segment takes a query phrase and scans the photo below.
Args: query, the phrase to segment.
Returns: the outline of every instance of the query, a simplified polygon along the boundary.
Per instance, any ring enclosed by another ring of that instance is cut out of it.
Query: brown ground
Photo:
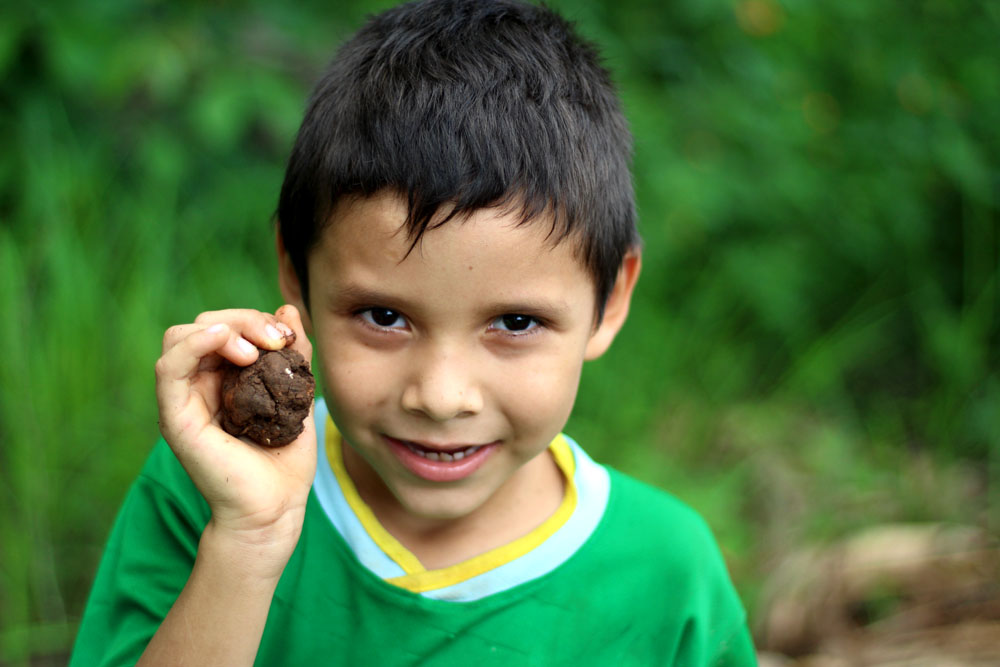
[[[878,666],[975,667],[1000,664],[1000,551],[985,531],[970,527],[935,524],[877,526],[823,549],[808,549],[793,555],[774,570],[757,634],[762,667],[860,667]]]

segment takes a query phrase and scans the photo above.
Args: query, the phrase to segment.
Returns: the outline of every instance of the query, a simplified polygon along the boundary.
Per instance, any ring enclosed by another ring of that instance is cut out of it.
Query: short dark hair
[[[287,167],[277,213],[282,239],[308,299],[307,258],[341,198],[395,191],[408,203],[408,237],[415,246],[442,205],[453,207],[443,220],[435,220],[433,227],[486,207],[507,207],[527,223],[542,214],[552,215],[550,238],[555,244],[570,236],[575,241],[582,260],[595,282],[599,318],[627,250],[639,243],[630,166],[632,141],[614,86],[593,45],[578,36],[572,25],[549,9],[511,0],[423,0],[396,7],[373,17],[342,46],[313,91]]]

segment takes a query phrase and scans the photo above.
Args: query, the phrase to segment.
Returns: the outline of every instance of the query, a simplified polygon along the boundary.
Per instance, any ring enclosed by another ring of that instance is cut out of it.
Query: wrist
[[[265,584],[272,581],[276,583],[296,546],[301,531],[302,517],[284,516],[276,522],[250,529],[228,525],[213,518],[206,525],[199,542],[198,559],[207,559],[222,566],[231,576],[251,580],[258,580]]]

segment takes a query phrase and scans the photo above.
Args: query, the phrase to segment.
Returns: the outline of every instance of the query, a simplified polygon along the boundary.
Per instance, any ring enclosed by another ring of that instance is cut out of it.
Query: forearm
[[[258,650],[273,595],[282,571],[293,548],[267,541],[255,542],[242,542],[220,534],[210,522],[203,533],[195,563],[188,581],[143,654],[138,665],[252,665]]]
[[[261,349],[282,349],[294,339],[293,347],[308,360],[312,350],[296,310],[289,306],[272,315],[251,310],[231,310],[203,313],[192,323],[173,326],[164,334],[163,353],[156,365],[161,432],[182,467],[210,508],[211,517],[203,532],[188,580],[146,647],[139,665],[251,665],[257,653],[274,592],[300,534],[317,459],[314,425],[308,418],[298,439],[280,448],[259,447],[237,439],[220,428],[218,417],[221,407],[221,369],[225,361],[241,366],[254,362]]]

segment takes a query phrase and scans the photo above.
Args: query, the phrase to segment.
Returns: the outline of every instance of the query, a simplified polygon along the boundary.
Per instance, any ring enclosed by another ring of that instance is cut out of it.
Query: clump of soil
[[[230,364],[223,370],[221,424],[226,432],[237,437],[244,436],[264,446],[276,447],[288,444],[302,433],[304,421],[313,402],[315,386],[314,378],[304,357],[295,350],[287,348],[275,351],[261,350],[258,360],[245,368]]]

